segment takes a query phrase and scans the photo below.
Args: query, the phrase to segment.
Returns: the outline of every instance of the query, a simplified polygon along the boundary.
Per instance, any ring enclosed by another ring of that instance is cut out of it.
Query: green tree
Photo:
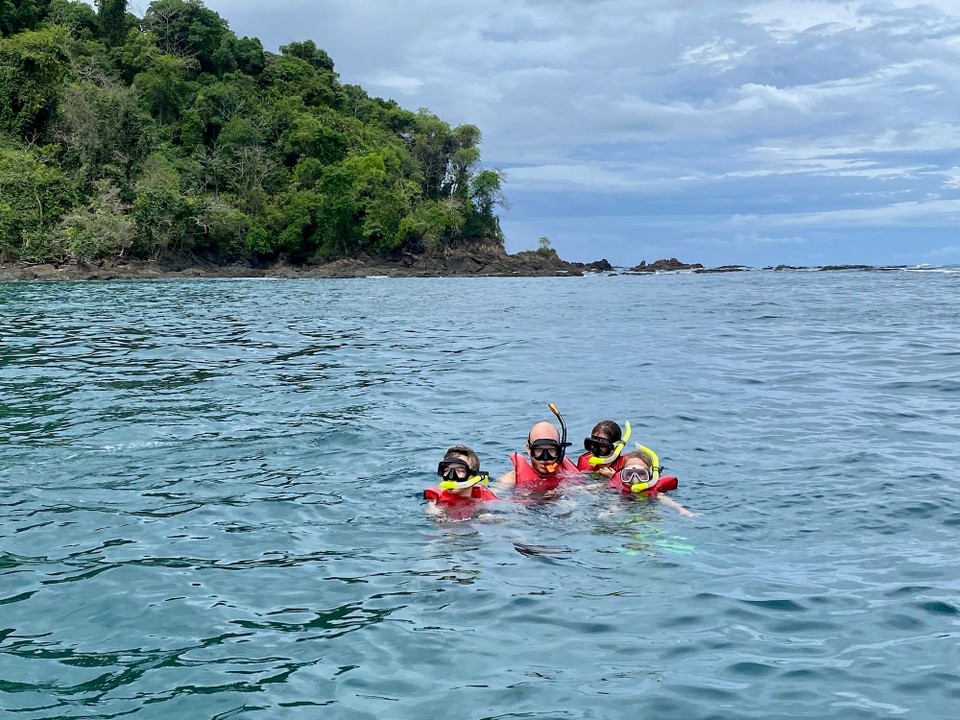
[[[417,204],[408,215],[401,219],[398,229],[398,234],[406,246],[416,251],[422,250],[433,251],[456,244],[461,240],[465,219],[462,202],[454,198],[449,198],[437,201],[428,201]]]
[[[339,87],[335,77],[331,72],[318,70],[306,60],[290,55],[268,57],[261,79],[267,87],[273,100],[299,95],[306,107],[328,106],[333,105],[338,96]]]
[[[343,132],[332,126],[330,122],[311,113],[301,113],[293,118],[288,128],[283,133],[280,140],[287,165],[294,165],[306,158],[315,158],[324,165],[329,165],[340,161],[346,157],[349,146],[349,140]]]
[[[109,257],[122,257],[132,244],[134,233],[134,221],[128,214],[129,206],[122,201],[119,190],[107,180],[98,184],[97,193],[92,202],[67,214],[52,231],[49,238],[50,247],[56,249],[60,255],[83,261],[97,260]]]
[[[63,25],[74,38],[91,39],[95,34],[98,26],[96,16],[92,8],[85,3],[77,0],[51,0],[46,19],[47,24]]]
[[[51,0],[0,0],[0,36],[4,36],[30,29],[35,29],[46,16]]]
[[[204,139],[209,143],[217,139],[223,127],[233,119],[242,116],[249,118],[259,114],[259,102],[255,81],[250,76],[237,72],[224,75],[220,80],[210,80],[208,75],[203,78],[206,82],[202,83],[194,99],[192,107],[204,124]]]
[[[287,55],[299,58],[307,62],[318,70],[334,71],[334,63],[327,53],[323,50],[317,47],[311,39],[303,42],[294,42],[281,46],[280,50],[283,55]]]
[[[56,253],[49,245],[48,232],[75,203],[78,196],[76,185],[51,159],[35,151],[18,150],[0,147],[0,242],[5,254],[20,258],[39,261],[55,259]]]
[[[244,245],[244,241],[249,232],[251,225],[250,217],[240,209],[227,202],[217,199],[207,199],[198,209],[194,220],[204,234],[196,241],[195,249],[211,252],[221,259],[231,259],[242,256],[248,252]]]
[[[136,93],[132,89],[106,81],[101,84],[90,82],[80,82],[66,89],[54,128],[54,136],[62,148],[61,162],[66,169],[74,170],[87,180],[108,179],[118,187],[125,198],[132,197],[133,177],[137,166],[145,156],[149,147],[151,130],[149,117],[141,110]]]
[[[360,252],[390,251],[400,246],[405,238],[400,231],[401,220],[409,212],[414,188],[399,177],[399,159],[391,152],[382,151],[350,156],[336,165],[326,169],[320,182],[321,200],[316,219],[318,236],[320,241],[319,254],[324,257],[332,257]]]
[[[68,32],[65,28],[57,26],[34,31],[23,32],[0,40],[0,131],[33,142],[42,137],[56,111],[56,107],[63,92],[64,81],[70,76],[70,59],[67,52],[70,40]]]
[[[126,15],[127,0],[97,0],[97,23],[100,36],[108,47],[118,47],[124,43],[129,29]]]
[[[184,197],[181,191],[179,174],[173,162],[162,153],[154,153],[147,160],[137,188],[133,206],[135,226],[133,249],[142,254],[155,259],[165,253],[191,249],[201,229],[194,219],[195,211],[194,203]]]
[[[145,71],[138,73],[134,79],[134,86],[143,99],[146,107],[161,123],[173,122],[178,118],[181,108],[185,107],[193,92],[193,85],[186,79],[195,64],[195,60],[163,54],[151,58],[150,65]]]
[[[246,37],[241,38],[231,37],[229,43],[237,69],[245,74],[252,76],[260,75],[266,64],[264,49],[259,39]]]
[[[437,200],[444,196],[444,184],[447,174],[450,153],[452,149],[452,133],[448,124],[424,108],[417,113],[415,128],[409,140],[411,154],[422,170],[423,196],[429,200]]]
[[[497,206],[510,207],[502,191],[502,176],[500,172],[493,170],[483,170],[473,177],[470,184],[470,190],[471,212],[469,213],[466,233],[468,237],[482,237],[502,242],[503,240],[498,218],[495,211]]]
[[[159,48],[166,54],[178,57],[196,59],[198,71],[214,73],[228,72],[236,69],[237,64],[232,52],[232,41],[235,37],[224,20],[215,12],[205,7],[200,0],[153,0],[144,17],[145,29],[156,37]]]

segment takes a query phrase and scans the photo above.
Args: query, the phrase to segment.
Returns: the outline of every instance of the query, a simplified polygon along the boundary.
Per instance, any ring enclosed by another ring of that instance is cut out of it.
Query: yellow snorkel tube
[[[632,493],[638,493],[643,492],[656,485],[659,479],[661,469],[657,453],[651,449],[641,444],[637,443],[636,448],[651,458],[652,466],[648,469],[649,481],[647,482],[634,483],[629,486]],[[623,476],[623,471],[629,468],[625,468],[621,470],[621,479]]]
[[[442,480],[438,486],[441,490],[447,490],[449,491],[466,489],[478,484],[487,485],[489,478],[488,474],[484,473],[480,473],[469,476],[466,481]]]
[[[614,444],[612,452],[608,456],[602,457],[590,457],[589,464],[593,467],[613,463],[619,457],[631,435],[632,429],[629,421],[625,421],[625,431],[621,439]]]
[[[437,474],[442,478],[438,485],[440,490],[453,491],[467,489],[479,483],[486,485],[489,478],[488,474],[478,470],[473,470],[468,463],[455,455],[451,455],[444,458],[438,465]],[[460,466],[465,472],[466,477],[460,481],[457,472],[450,472],[452,465]]]

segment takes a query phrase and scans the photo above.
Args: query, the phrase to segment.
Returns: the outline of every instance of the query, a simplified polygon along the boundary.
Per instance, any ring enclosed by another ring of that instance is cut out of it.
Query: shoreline
[[[575,277],[591,274],[643,276],[667,272],[688,272],[696,274],[710,274],[761,271],[891,271],[908,269],[908,265],[888,266],[854,265],[794,266],[783,265],[762,267],[727,265],[715,267],[683,263],[673,258],[627,268],[614,267],[605,260],[583,263],[563,261],[553,252],[524,251],[513,255],[461,252],[438,256],[409,254],[397,260],[377,258],[345,258],[323,263],[292,264],[280,261],[261,267],[241,263],[221,264],[197,258],[173,257],[151,260],[132,259],[110,260],[88,263],[71,261],[63,264],[15,262],[0,263],[0,282],[41,281],[83,281],[264,278],[273,279],[342,279],[380,277],[398,278],[461,277]]]

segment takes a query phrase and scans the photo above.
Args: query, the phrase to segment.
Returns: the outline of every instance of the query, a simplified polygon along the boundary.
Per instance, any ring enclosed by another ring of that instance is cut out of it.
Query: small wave
[[[128,443],[112,444],[105,445],[97,449],[97,452],[109,454],[128,451],[132,450],[149,449],[172,446],[177,444],[171,441],[158,441],[140,441]]]

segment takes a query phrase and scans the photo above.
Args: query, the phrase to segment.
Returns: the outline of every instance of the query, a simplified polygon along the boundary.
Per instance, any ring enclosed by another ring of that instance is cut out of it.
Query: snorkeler
[[[677,488],[678,480],[673,476],[664,476],[660,474],[663,468],[659,464],[659,459],[656,453],[644,446],[638,446],[638,451],[626,455],[623,460],[623,467],[613,475],[607,486],[634,497],[646,497],[657,500],[686,516],[696,515],[664,493]]]
[[[624,461],[623,452],[631,434],[631,427],[629,421],[625,422],[625,429],[623,433],[619,424],[612,420],[603,420],[594,427],[590,436],[584,440],[585,453],[578,458],[577,467],[579,471],[593,473],[605,478],[610,478],[623,467]]]
[[[471,517],[475,511],[479,509],[484,501],[496,500],[497,496],[486,487],[489,478],[487,474],[480,471],[479,457],[472,449],[464,445],[454,445],[446,450],[443,460],[438,464],[437,473],[441,478],[440,485],[424,490],[423,497],[429,501],[427,512],[435,516],[441,516],[445,514],[452,519],[462,520]]]
[[[565,455],[566,448],[570,445],[566,440],[566,426],[556,406],[550,403],[549,407],[561,424],[562,434],[548,421],[537,422],[530,430],[525,447],[530,461],[518,453],[514,453],[509,457],[514,469],[499,478],[497,482],[504,485],[514,485],[527,491],[536,492],[546,492],[557,488],[565,475],[579,476],[577,468]]]

